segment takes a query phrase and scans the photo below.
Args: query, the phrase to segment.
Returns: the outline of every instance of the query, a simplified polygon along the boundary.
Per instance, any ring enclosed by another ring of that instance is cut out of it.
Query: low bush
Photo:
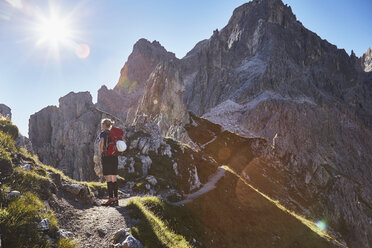
[[[47,218],[50,220],[50,227],[46,234],[56,237],[58,228],[56,219],[51,211],[45,211],[45,205],[39,200],[37,196],[31,193],[25,193],[23,197],[9,203],[9,204],[6,208],[2,207],[0,210],[0,227],[2,231],[3,241],[4,247],[50,247],[42,232],[38,230],[37,225],[42,219]]]
[[[19,131],[17,127],[18,126],[13,125],[11,121],[9,120],[0,120],[0,131],[1,131],[10,135],[13,140],[15,140],[19,135]]]

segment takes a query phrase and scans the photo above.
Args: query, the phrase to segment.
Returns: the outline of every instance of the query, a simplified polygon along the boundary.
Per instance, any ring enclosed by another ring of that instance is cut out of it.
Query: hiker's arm
[[[102,156],[103,150],[104,140],[102,137],[100,140],[99,147],[100,151],[100,155]]]

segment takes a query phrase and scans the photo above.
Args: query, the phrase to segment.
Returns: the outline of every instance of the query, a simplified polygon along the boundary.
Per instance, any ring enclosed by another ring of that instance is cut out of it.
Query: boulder
[[[63,229],[59,229],[57,233],[59,238],[62,239],[66,239],[74,236],[73,233]]]
[[[133,237],[134,236],[131,235],[127,236],[125,240],[121,245],[122,248],[143,248],[143,246],[141,242]]]
[[[10,192],[9,191],[8,196],[9,198],[16,199],[21,197],[21,193],[18,191],[14,190]]]
[[[64,190],[70,193],[75,196],[77,196],[83,191],[85,186],[80,184],[74,183],[64,183],[62,186]]]
[[[118,243],[120,243],[124,241],[127,237],[128,236],[130,235],[129,229],[127,228],[122,228],[118,230],[114,233],[113,238],[113,240],[115,244]]]
[[[42,231],[46,231],[49,230],[50,224],[50,220],[48,218],[44,218],[46,219],[43,219],[38,223],[37,228]]]
[[[157,181],[155,177],[151,175],[150,175],[146,177],[146,180],[153,186],[155,186],[157,183]]]

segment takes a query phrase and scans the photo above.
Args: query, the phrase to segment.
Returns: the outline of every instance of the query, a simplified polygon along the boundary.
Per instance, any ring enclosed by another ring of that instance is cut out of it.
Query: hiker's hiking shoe
[[[103,206],[118,206],[119,204],[118,200],[115,196],[115,198],[108,198],[108,200],[104,203],[100,204]]]
[[[107,201],[106,202],[101,204],[103,206],[108,206],[112,205],[114,201],[113,200],[113,199],[109,197]]]
[[[118,198],[114,197],[112,204],[112,206],[119,206]]]

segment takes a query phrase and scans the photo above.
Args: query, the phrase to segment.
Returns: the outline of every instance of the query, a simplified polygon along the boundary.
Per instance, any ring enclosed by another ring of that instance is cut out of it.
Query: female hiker
[[[101,127],[100,140],[99,146],[103,170],[103,174],[105,178],[107,183],[108,193],[109,198],[106,202],[101,205],[105,206],[118,206],[118,191],[117,180],[116,175],[117,177],[118,163],[118,155],[108,155],[107,152],[109,142],[108,135],[114,123],[112,120],[105,118],[107,119],[102,119],[101,123]]]

